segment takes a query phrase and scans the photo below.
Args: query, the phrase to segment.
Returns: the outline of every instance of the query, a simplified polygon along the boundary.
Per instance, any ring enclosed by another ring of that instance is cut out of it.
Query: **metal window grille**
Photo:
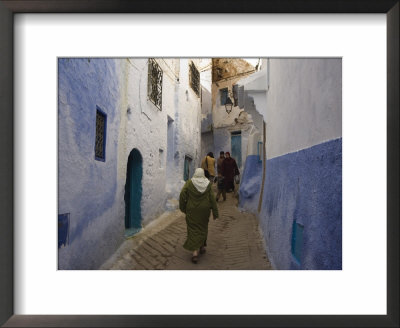
[[[106,114],[101,112],[98,108],[96,114],[96,129],[95,150],[95,159],[100,160],[105,160],[105,152],[106,130]]]
[[[163,73],[160,67],[154,59],[150,58],[148,62],[148,97],[151,102],[160,110],[162,110],[162,85]]]
[[[200,96],[200,74],[193,62],[191,62],[190,66],[189,83],[191,87],[195,92],[198,97]]]

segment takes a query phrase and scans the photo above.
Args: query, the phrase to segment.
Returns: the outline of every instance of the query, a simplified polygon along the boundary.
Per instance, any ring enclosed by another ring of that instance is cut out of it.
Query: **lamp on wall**
[[[230,97],[228,96],[225,103],[225,108],[227,113],[230,114],[231,110],[232,112],[233,103]]]

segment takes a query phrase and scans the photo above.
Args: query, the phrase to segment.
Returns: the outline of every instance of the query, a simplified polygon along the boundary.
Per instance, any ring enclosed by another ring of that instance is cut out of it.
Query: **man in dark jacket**
[[[232,191],[234,191],[235,187],[234,186],[234,176],[240,174],[237,164],[234,158],[230,157],[230,153],[226,151],[225,156],[225,158],[222,164],[222,172],[223,172],[225,188],[227,192]]]

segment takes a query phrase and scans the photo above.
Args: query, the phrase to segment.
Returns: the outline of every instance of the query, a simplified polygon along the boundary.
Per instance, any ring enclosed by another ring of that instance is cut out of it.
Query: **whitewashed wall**
[[[341,59],[270,59],[269,85],[266,108],[260,109],[267,112],[266,116],[267,130],[267,158],[272,158],[298,150],[310,147],[323,142],[342,137],[342,109],[341,90],[342,86]],[[263,68],[268,66],[263,63]]]
[[[145,225],[164,210],[164,206],[166,199],[165,189],[166,179],[166,167],[167,137],[167,113],[174,113],[174,75],[168,69],[162,60],[157,60],[163,71],[163,81],[162,108],[161,112],[147,97],[147,80],[148,66],[147,59],[131,59],[125,60],[126,80],[126,91],[122,96],[124,103],[121,113],[125,127],[121,127],[122,140],[125,140],[122,158],[120,159],[119,164],[120,169],[123,180],[125,182],[127,164],[130,152],[135,148],[139,150],[143,158],[143,174],[142,185],[143,189],[142,200],[142,223]],[[162,151],[163,157],[160,164],[160,148]],[[124,192],[124,182],[121,192]]]
[[[235,123],[234,119],[238,117],[239,113],[243,110],[238,107],[232,107],[232,111],[228,114],[225,109],[225,105],[221,105],[220,89],[228,88],[229,92],[232,92],[232,86],[241,78],[231,78],[233,79],[219,81],[212,84],[212,105],[213,109],[212,113],[213,117],[213,124],[215,128],[218,128],[231,125]],[[233,98],[231,95],[230,97],[233,103]]]
[[[161,112],[147,97],[147,59],[130,59],[126,65],[128,72],[128,84],[126,100],[130,113],[122,113],[126,118],[125,134],[126,146],[124,158],[121,164],[122,171],[126,172],[127,159],[131,150],[137,148],[143,156],[143,189],[142,204],[143,224],[145,225],[163,211],[166,200],[171,197],[176,198],[183,184],[184,159],[186,154],[193,159],[193,167],[196,167],[199,160],[200,148],[200,120],[201,116],[200,99],[189,85],[189,64],[191,60],[185,59],[156,59],[163,71],[163,85],[162,108]],[[168,149],[167,135],[168,121],[168,116],[173,119],[173,149]],[[168,157],[168,151],[173,151],[172,160]]]

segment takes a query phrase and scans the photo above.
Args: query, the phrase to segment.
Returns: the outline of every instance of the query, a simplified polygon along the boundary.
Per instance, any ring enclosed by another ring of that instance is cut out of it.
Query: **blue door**
[[[235,159],[238,166],[240,168],[242,163],[241,144],[241,132],[232,132],[231,139],[231,157],[233,157]]]
[[[143,164],[142,157],[140,153],[137,149],[133,149],[130,154],[128,158],[127,173],[127,178],[125,188],[125,220],[126,236],[132,235],[140,231],[141,227],[141,208],[142,186],[142,182]]]

